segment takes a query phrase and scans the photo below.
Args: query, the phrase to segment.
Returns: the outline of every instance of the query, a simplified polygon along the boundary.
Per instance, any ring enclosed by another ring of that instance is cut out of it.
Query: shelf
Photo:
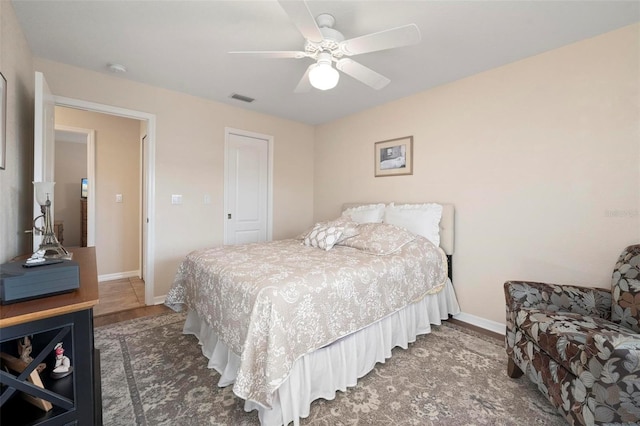
[[[50,377],[55,361],[54,346],[61,341],[64,348],[68,348],[65,352],[75,370],[74,356],[83,352],[81,341],[82,331],[87,328],[79,324],[88,317],[80,312],[3,329],[1,346],[4,364],[11,367],[10,372],[0,371],[0,381],[3,385],[0,401],[0,424],[41,424],[49,421],[53,424],[63,424],[75,417],[78,407],[79,395],[75,394],[77,389],[81,390],[83,386],[75,376],[76,372],[60,379],[54,379]],[[30,336],[31,340],[33,361],[27,365],[18,359],[17,341],[24,336]],[[40,388],[30,382],[29,377],[35,374],[42,387]],[[39,374],[33,370],[42,362],[48,366]],[[25,394],[38,399],[37,403],[30,403],[23,398]],[[51,408],[47,411],[42,407],[47,403]],[[89,384],[93,387],[93,379]]]
[[[0,410],[0,423],[4,426],[25,426],[38,425],[50,420],[54,419],[58,422],[67,412],[67,410],[54,406],[52,410],[45,412],[33,406],[18,394],[14,394],[10,399]]]

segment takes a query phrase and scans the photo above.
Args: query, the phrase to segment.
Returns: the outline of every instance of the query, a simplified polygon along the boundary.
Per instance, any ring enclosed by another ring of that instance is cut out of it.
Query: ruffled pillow
[[[344,227],[332,225],[328,223],[317,223],[309,233],[304,238],[303,245],[320,248],[325,250],[329,250],[338,242],[344,231]]]
[[[385,207],[384,222],[390,224],[406,229],[417,235],[421,235],[428,239],[436,246],[440,246],[440,229],[439,225],[442,217],[443,205],[433,203],[419,204],[409,204],[397,205],[391,203]]]
[[[370,204],[361,206],[349,208],[343,211],[341,218],[359,223],[379,223],[383,221],[385,210],[385,204]]]
[[[397,252],[405,245],[418,238],[409,231],[390,224],[380,223],[367,223],[358,225],[358,234],[339,243],[339,245],[355,248],[370,253],[378,255],[388,255]]]

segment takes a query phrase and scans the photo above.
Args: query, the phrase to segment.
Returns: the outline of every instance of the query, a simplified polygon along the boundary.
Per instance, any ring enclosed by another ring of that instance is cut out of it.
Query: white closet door
[[[226,215],[225,244],[242,244],[267,241],[268,237],[268,202],[269,180],[269,138],[256,137],[243,134],[227,132],[225,179],[227,184],[225,205],[226,209]]]

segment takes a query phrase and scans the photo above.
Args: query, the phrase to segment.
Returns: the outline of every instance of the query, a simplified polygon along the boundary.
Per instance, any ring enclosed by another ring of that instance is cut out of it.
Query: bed
[[[337,390],[344,390],[373,369],[376,363],[391,357],[391,349],[397,346],[405,348],[421,334],[430,333],[431,325],[460,312],[452,286],[450,270],[453,247],[453,205],[429,203],[399,205],[378,203],[345,205],[340,219],[319,223],[298,238],[264,243],[219,247],[191,252],[181,264],[165,301],[166,305],[177,311],[188,309],[183,333],[196,335],[210,367],[221,374],[218,386],[233,386],[233,392],[245,401],[245,411],[257,410],[261,425],[298,424],[300,418],[308,417],[311,403],[318,398],[333,399]]]

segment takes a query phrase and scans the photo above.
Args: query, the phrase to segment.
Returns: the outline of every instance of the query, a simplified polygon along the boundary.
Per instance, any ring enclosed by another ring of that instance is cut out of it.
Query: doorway
[[[139,206],[141,213],[137,220],[141,217],[140,230],[138,237],[140,244],[140,249],[136,256],[141,259],[139,275],[144,278],[144,304],[149,305],[162,303],[162,297],[155,298],[154,293],[154,244],[155,236],[153,224],[155,217],[152,207],[155,201],[154,194],[155,158],[155,115],[142,112],[64,97],[54,96],[55,106],[65,107],[114,116],[132,119],[141,122],[140,133],[144,132],[144,151],[142,147],[142,133],[138,139],[140,145],[137,149],[141,152],[139,168],[142,172],[139,177],[140,195],[137,200],[129,200]],[[102,279],[116,278],[129,280],[138,277],[111,277],[107,276]],[[114,202],[119,202],[118,194],[115,194]]]
[[[145,305],[161,304],[164,300],[163,296],[154,297],[154,275],[155,215],[152,207],[155,202],[155,144],[156,120],[155,115],[138,111],[71,98],[57,96],[51,92],[42,73],[36,71],[35,73],[34,116],[33,177],[33,182],[54,182],[55,118],[55,107],[57,106],[133,119],[141,122],[146,134],[145,153],[143,159],[144,180],[145,184],[143,199],[145,204],[140,207],[145,217],[141,225],[144,237],[143,245],[145,248],[141,267],[142,273],[145,278],[144,291]],[[30,230],[26,232],[32,232],[33,247],[38,247],[41,241],[41,234]],[[34,193],[33,202],[34,217],[40,216],[40,208]],[[55,201],[51,204],[55,211]]]
[[[95,130],[55,124],[55,152],[54,171],[57,184],[58,199],[54,211],[55,220],[62,229],[55,233],[61,243],[68,246],[91,247],[95,245]]]
[[[132,277],[141,278],[141,206],[142,192],[141,187],[140,134],[142,130],[142,121],[90,111],[55,106],[55,122],[58,127],[62,125],[90,128],[95,131],[97,139],[95,160],[96,176],[86,180],[93,184],[92,190],[87,192],[87,196],[94,196],[97,209],[96,233],[98,281],[102,282]],[[78,164],[87,165],[86,153],[82,160],[78,159],[84,146],[77,143],[61,141],[56,137],[55,153],[55,176],[57,192],[70,198],[55,198],[63,203],[55,203],[56,221],[59,217],[58,212],[63,213],[65,228],[69,230],[71,236],[80,235],[81,218],[80,212],[84,213],[87,199],[81,197],[81,179],[89,177],[86,172],[69,180],[68,176],[82,171]],[[75,241],[71,241],[68,246],[82,246],[79,236]],[[66,135],[77,135],[67,131]],[[57,130],[56,135],[64,133]]]

